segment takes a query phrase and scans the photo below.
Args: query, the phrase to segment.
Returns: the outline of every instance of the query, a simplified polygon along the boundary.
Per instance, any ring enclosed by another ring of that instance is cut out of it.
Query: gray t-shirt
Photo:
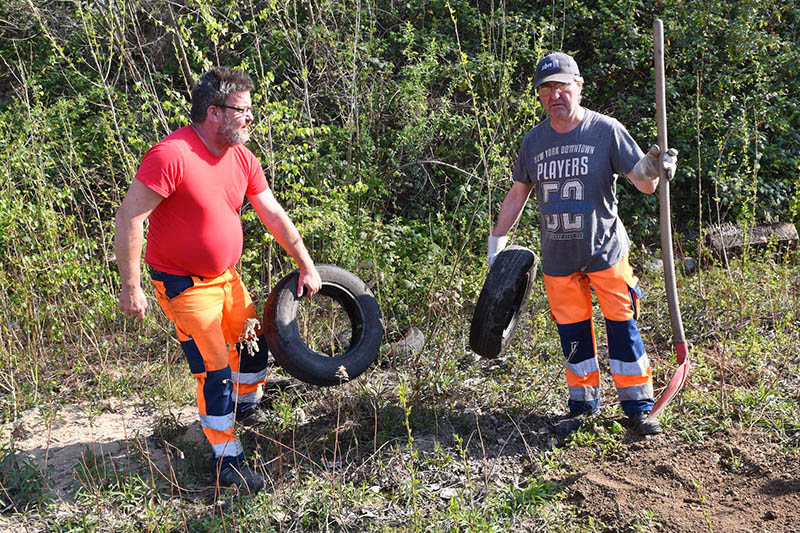
[[[552,276],[566,276],[576,272],[595,272],[609,268],[618,262],[629,250],[629,239],[617,212],[616,182],[618,175],[626,175],[644,154],[624,127],[616,119],[586,109],[586,115],[579,125],[568,133],[560,134],[553,129],[548,118],[528,132],[523,140],[513,174],[515,181],[535,184],[535,192],[539,207],[543,272]]]

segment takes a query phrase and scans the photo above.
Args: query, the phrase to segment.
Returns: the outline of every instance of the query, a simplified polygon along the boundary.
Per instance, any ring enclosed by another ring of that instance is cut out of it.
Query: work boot
[[[234,466],[232,463],[222,468],[219,474],[219,484],[226,486],[236,486],[241,489],[246,489],[250,492],[254,492],[262,490],[265,486],[265,482],[264,477],[254,474],[250,468],[244,465]]]
[[[628,417],[631,423],[632,429],[642,435],[653,435],[661,433],[663,431],[660,422],[654,417],[648,420],[649,412],[634,413]]]

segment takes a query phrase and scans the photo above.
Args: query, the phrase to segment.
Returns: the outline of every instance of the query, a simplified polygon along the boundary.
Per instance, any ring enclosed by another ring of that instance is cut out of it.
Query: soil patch
[[[766,531],[796,531],[800,518],[800,469],[797,455],[782,454],[777,445],[744,433],[734,433],[700,443],[686,443],[668,434],[626,444],[621,453],[614,457],[599,459],[591,457],[590,449],[575,449],[566,452],[574,464],[582,464],[578,472],[562,480],[568,490],[568,498],[579,510],[580,515],[593,517],[614,531],[628,530],[637,524],[677,532],[720,531],[733,532]]]
[[[135,468],[141,465],[140,459],[147,456],[161,472],[169,472],[169,461],[164,449],[151,438],[162,419],[172,419],[188,426],[183,440],[200,442],[204,441],[197,419],[197,408],[192,405],[174,408],[168,413],[161,413],[149,407],[111,399],[99,403],[86,403],[62,406],[54,416],[49,416],[39,409],[32,409],[23,413],[15,422],[0,426],[0,438],[4,443],[13,440],[16,451],[34,462],[42,472],[46,472],[49,486],[57,499],[70,502],[79,482],[74,469],[92,457],[102,457],[113,459],[116,466],[123,468]]]

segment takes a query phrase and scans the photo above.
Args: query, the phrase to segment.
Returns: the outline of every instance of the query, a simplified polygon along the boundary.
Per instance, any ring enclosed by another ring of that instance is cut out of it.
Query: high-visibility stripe
[[[652,400],[653,396],[653,388],[651,383],[640,385],[627,387],[617,388],[620,401],[643,400]]]
[[[256,403],[260,402],[260,401],[263,396],[263,391],[260,387],[255,391],[247,394],[239,395],[233,390],[232,395],[233,401],[239,404]]]
[[[211,444],[216,458],[223,457],[238,456],[243,454],[243,449],[239,440],[237,439],[226,443],[216,444]]]
[[[266,367],[265,369],[259,372],[255,373],[241,373],[233,371],[231,373],[231,378],[235,383],[248,384],[254,384],[265,381],[267,373]]]
[[[600,383],[599,370],[590,373],[583,376],[578,376],[567,370],[566,375],[567,385],[570,387],[580,387],[599,386]]]
[[[223,431],[213,429],[201,426],[201,429],[211,445],[223,444],[235,440],[236,438],[233,427]]]
[[[591,358],[576,364],[571,363],[567,363],[566,366],[567,370],[576,376],[580,376],[580,377],[589,375],[590,373],[599,371],[598,361],[597,358]]]
[[[201,427],[219,431],[226,431],[232,428],[234,423],[234,414],[232,411],[230,414],[219,416],[205,415],[201,414],[199,415]]]
[[[569,389],[570,400],[581,402],[592,402],[600,399],[600,387],[596,386],[576,387],[570,386]]]
[[[649,375],[650,371],[649,358],[645,355],[634,362],[626,362],[610,359],[610,367],[613,375],[622,376],[638,376]]]
[[[613,377],[615,385],[618,389],[623,388],[637,386],[652,383],[652,379],[649,370],[646,374],[642,375],[629,376],[615,375]]]

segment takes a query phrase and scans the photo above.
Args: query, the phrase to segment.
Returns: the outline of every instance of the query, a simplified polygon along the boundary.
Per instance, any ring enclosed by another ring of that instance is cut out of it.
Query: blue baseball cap
[[[538,63],[536,73],[534,88],[538,88],[541,84],[552,81],[562,82],[567,83],[581,79],[580,72],[576,62],[572,57],[564,53],[558,52],[554,52],[547,55]]]

